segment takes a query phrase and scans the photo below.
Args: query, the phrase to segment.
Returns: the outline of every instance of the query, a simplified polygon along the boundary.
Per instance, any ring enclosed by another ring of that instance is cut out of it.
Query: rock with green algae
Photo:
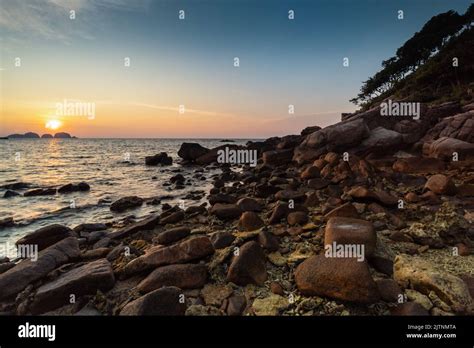
[[[258,316],[275,316],[279,314],[282,310],[286,309],[289,305],[289,300],[286,298],[275,294],[273,294],[265,298],[259,299],[255,299],[252,306],[254,313]]]

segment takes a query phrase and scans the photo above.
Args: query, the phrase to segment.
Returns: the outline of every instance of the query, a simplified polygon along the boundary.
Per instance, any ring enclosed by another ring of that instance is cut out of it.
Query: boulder
[[[392,151],[392,152],[400,148],[404,145],[404,140],[402,134],[398,133],[398,132],[381,127],[378,127],[371,130],[368,138],[364,139],[360,145],[357,149],[360,152],[374,152],[376,153]]]
[[[232,244],[232,243],[235,239],[235,237],[232,233],[228,232],[215,232],[210,235],[210,239],[215,249],[222,249]]]
[[[259,212],[263,210],[262,204],[261,204],[256,200],[252,198],[249,198],[245,197],[247,198],[242,198],[236,203],[242,212],[248,211],[252,211]]]
[[[181,221],[185,218],[185,214],[182,210],[178,210],[178,211],[168,214],[167,212],[162,214],[160,217],[160,220],[161,218],[160,224],[164,225],[169,224],[173,224],[177,223]]]
[[[33,314],[37,314],[52,310],[69,303],[72,293],[76,298],[86,295],[92,295],[96,294],[97,290],[106,291],[110,290],[115,284],[114,274],[110,263],[105,259],[100,259],[73,269],[61,275],[53,281],[41,286],[37,290],[30,308]]]
[[[65,226],[57,224],[52,224],[39,229],[23,237],[16,242],[16,245],[37,245],[39,251],[44,249],[52,245],[65,238],[73,236],[72,230]]]
[[[200,157],[208,153],[210,150],[204,147],[197,143],[189,143],[183,142],[185,143],[182,143],[180,148],[178,152],[178,156],[182,158],[183,160],[192,162],[199,158]]]
[[[293,157],[293,149],[283,149],[281,150],[277,150],[267,151],[262,154],[262,157],[264,164],[273,166],[275,165],[279,165],[286,164],[291,162]]]
[[[140,207],[143,203],[144,200],[140,197],[136,196],[126,196],[128,197],[123,197],[112,203],[110,207],[110,210],[114,212],[123,212],[129,209]]]
[[[431,176],[428,180],[425,185],[425,189],[429,190],[437,194],[444,195],[452,195],[456,194],[457,190],[455,185],[453,181],[448,177],[442,174],[438,174]]]
[[[3,196],[3,198],[10,198],[15,196],[19,196],[20,194],[18,192],[11,190],[6,190]]]
[[[26,197],[35,196],[52,195],[55,195],[57,191],[56,189],[52,188],[48,188],[42,189],[44,188],[40,188],[36,189],[32,189],[27,191],[22,194]]]
[[[287,216],[287,220],[288,224],[292,226],[297,225],[303,225],[307,223],[309,219],[308,215],[306,212],[300,211],[296,211],[289,213]]]
[[[208,237],[204,236],[199,236],[167,247],[157,246],[149,248],[145,254],[131,261],[124,267],[123,274],[126,276],[147,270],[155,267],[172,264],[183,263],[203,258],[214,253],[214,249]]]
[[[375,201],[379,202],[384,205],[391,206],[395,205],[399,202],[397,198],[384,191],[380,190],[373,191],[366,188],[362,186],[355,186],[347,192],[347,194],[357,200],[368,201]]]
[[[89,191],[90,189],[90,185],[85,182],[81,182],[77,184],[74,184],[70,183],[62,186],[58,189],[58,193],[63,193],[80,192]]]
[[[206,283],[207,277],[207,269],[205,265],[201,264],[176,264],[172,265],[164,266],[158,268],[148,275],[137,287],[140,292],[145,293],[158,289],[164,286],[174,286],[183,289],[189,289],[200,288]]]
[[[418,257],[401,254],[396,257],[394,265],[394,279],[404,288],[410,288],[428,296],[431,291],[434,291],[437,296],[457,313],[464,313],[472,310],[473,302],[468,288],[462,279],[449,273],[443,271],[429,262]]]
[[[171,165],[172,163],[172,158],[165,152],[161,152],[161,153],[151,156],[149,156],[145,157],[145,164],[151,166],[156,166],[160,164],[163,165]]]
[[[299,290],[303,295],[312,296],[324,296],[340,300],[359,303],[373,303],[378,301],[380,297],[377,286],[370,273],[367,261],[359,262],[354,258],[327,258],[323,255],[317,255],[309,258],[299,265],[295,272],[295,281]]]
[[[462,160],[474,157],[474,144],[463,141],[458,139],[446,137],[442,137],[432,142],[425,142],[423,145],[423,153],[427,156],[441,159],[452,160],[454,153],[458,153],[458,160]]]
[[[238,205],[234,204],[228,204],[216,203],[210,210],[210,214],[217,216],[219,219],[224,220],[230,220],[238,218],[241,214],[241,211]]]
[[[238,255],[234,257],[229,267],[227,275],[227,281],[232,282],[238,285],[244,286],[248,284],[255,284],[262,286],[268,277],[265,265],[265,256],[260,246],[255,241],[250,241],[240,247]]]
[[[240,230],[245,231],[251,231],[256,230],[264,226],[264,223],[257,213],[251,211],[247,211],[242,214],[239,221],[238,226]]]
[[[4,273],[0,274],[0,300],[15,295],[27,287],[26,286],[44,277],[50,272],[58,267],[75,259],[79,258],[80,254],[79,244],[76,238],[72,237],[68,237],[47,248],[39,253],[36,261],[28,259],[22,261],[15,266]]]
[[[176,287],[164,287],[151,292],[129,303],[121,310],[120,315],[131,316],[146,316],[150,315],[161,316],[173,316],[184,315],[186,310],[186,306],[185,302],[181,300],[182,291]]]

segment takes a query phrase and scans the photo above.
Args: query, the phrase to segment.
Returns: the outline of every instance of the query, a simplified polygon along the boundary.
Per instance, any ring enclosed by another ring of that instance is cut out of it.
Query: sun
[[[46,128],[48,129],[55,130],[61,127],[62,123],[61,121],[53,119],[54,120],[48,120],[45,125]]]

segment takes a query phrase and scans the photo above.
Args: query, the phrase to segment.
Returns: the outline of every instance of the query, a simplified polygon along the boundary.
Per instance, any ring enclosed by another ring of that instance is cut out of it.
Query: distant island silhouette
[[[74,136],[72,136],[66,132],[59,132],[54,134],[54,136],[51,134],[46,133],[40,136],[40,135],[34,132],[26,132],[28,133],[20,134],[11,134],[5,137],[5,138],[10,139],[49,139],[58,138],[63,139],[78,138]]]

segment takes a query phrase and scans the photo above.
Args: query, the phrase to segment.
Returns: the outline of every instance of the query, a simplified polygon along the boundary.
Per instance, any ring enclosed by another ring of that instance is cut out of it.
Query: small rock
[[[271,296],[261,299],[255,299],[252,305],[253,310],[257,316],[275,316],[280,314],[280,311],[285,309],[289,306],[289,302],[287,298],[274,294],[269,295]]]
[[[255,241],[250,241],[240,247],[238,256],[234,256],[227,274],[227,280],[241,286],[253,283],[261,286],[267,279],[267,274],[265,264],[265,256],[260,246]]]
[[[116,212],[122,212],[126,210],[138,207],[142,205],[143,203],[143,199],[137,196],[126,196],[128,197],[123,197],[116,201],[111,204],[110,209],[111,211]]]
[[[287,218],[288,224],[292,226],[297,225],[303,225],[307,223],[308,221],[308,216],[306,212],[299,211],[295,211],[288,214]]]
[[[390,311],[393,316],[428,316],[429,312],[419,304],[415,302],[408,302],[400,304],[396,307],[392,308],[391,309]]]

